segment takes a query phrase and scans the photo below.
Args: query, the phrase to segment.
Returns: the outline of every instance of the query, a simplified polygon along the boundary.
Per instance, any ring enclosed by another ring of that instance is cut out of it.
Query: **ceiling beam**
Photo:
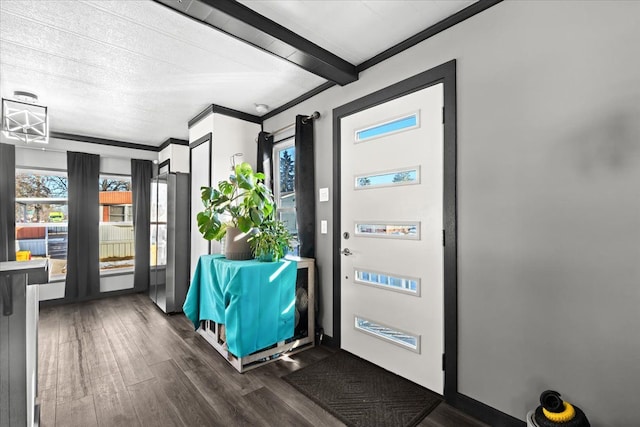
[[[234,0],[153,0],[159,3],[228,34],[244,42],[277,56],[329,81],[341,85],[345,85],[357,80],[358,76],[356,66],[350,63],[292,31]]]

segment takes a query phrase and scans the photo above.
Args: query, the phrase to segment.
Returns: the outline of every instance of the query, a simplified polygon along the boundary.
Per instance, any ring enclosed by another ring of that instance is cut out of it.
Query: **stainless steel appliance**
[[[181,173],[163,173],[152,179],[151,190],[151,219],[150,242],[150,277],[149,296],[164,312],[169,313],[181,311],[189,284],[189,175]]]

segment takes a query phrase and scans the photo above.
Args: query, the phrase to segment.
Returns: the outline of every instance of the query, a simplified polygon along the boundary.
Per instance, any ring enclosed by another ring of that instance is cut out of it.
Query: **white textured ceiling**
[[[264,52],[150,1],[45,1],[1,0],[0,5],[0,94],[10,98],[15,90],[24,90],[36,93],[41,104],[49,106],[51,130],[159,146],[168,137],[187,138],[187,122],[211,103],[255,114],[254,102],[278,106],[322,84],[325,80],[305,71],[286,61]]]
[[[275,108],[317,87],[326,81],[287,61],[262,51],[150,0],[79,0],[69,1],[47,0],[0,0],[0,97],[11,98],[16,89],[36,93],[40,103],[49,107],[51,130],[55,131],[157,146],[168,138],[188,138],[187,122],[211,103],[256,115],[254,103],[263,103]],[[241,1],[251,8],[356,65],[469,5],[474,1],[445,0],[413,1],[354,0],[332,1],[271,1]]]
[[[472,4],[477,0],[414,0],[410,1],[398,0],[282,0],[277,1],[257,0],[239,0],[239,2],[353,64],[357,65]]]

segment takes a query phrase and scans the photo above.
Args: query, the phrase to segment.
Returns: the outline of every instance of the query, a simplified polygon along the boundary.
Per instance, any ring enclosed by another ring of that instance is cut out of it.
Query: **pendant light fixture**
[[[36,104],[38,97],[32,93],[21,91],[14,91],[14,100],[6,99],[2,98],[2,131],[7,138],[21,141],[25,143],[48,143],[49,130],[48,126],[47,107]]]

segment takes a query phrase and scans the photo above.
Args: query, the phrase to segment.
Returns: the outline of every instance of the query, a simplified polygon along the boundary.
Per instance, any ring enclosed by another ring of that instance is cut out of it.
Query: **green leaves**
[[[217,239],[221,232],[222,224],[218,217],[216,213],[209,211],[198,212],[197,218],[198,228],[201,233],[206,240],[212,240]]]
[[[253,190],[257,181],[257,178],[254,173],[251,167],[248,163],[244,162],[235,167],[236,178],[238,183],[239,188],[249,191]]]
[[[254,228],[259,226],[267,219],[271,218],[274,211],[273,194],[263,183],[264,173],[254,173],[250,164],[244,162],[235,166],[234,173],[227,180],[219,182],[217,188],[211,187],[201,187],[201,198],[206,210],[197,215],[198,227],[204,238],[208,240],[221,240],[225,235],[227,226],[236,226],[243,232],[247,232]],[[224,220],[228,216],[231,220]]]
[[[263,199],[258,192],[252,192],[251,194],[252,202],[255,206],[262,207],[263,204],[264,206],[264,203]]]
[[[253,223],[257,225],[259,225],[263,222],[264,218],[264,214],[263,213],[258,207],[252,206],[249,210],[250,217]]]
[[[213,189],[210,187],[203,187],[205,186],[201,187],[201,198],[203,202],[204,203],[208,202],[211,198],[212,193]]]
[[[251,179],[255,177],[256,177],[256,175],[253,170],[250,164],[246,162],[243,162],[237,165],[236,165],[235,169],[236,175],[240,177],[241,176],[247,179]]]
[[[230,197],[234,194],[235,187],[231,182],[227,181],[221,181],[217,184],[219,189],[222,194],[228,197]]]
[[[291,247],[292,236],[282,221],[271,219],[266,219],[259,228],[258,232],[251,236],[248,240],[251,246],[255,256],[259,258],[271,255],[272,259],[276,261],[284,256]]]
[[[249,232],[253,226],[253,224],[250,218],[246,217],[241,217],[237,218],[237,225],[240,230],[245,233]]]

